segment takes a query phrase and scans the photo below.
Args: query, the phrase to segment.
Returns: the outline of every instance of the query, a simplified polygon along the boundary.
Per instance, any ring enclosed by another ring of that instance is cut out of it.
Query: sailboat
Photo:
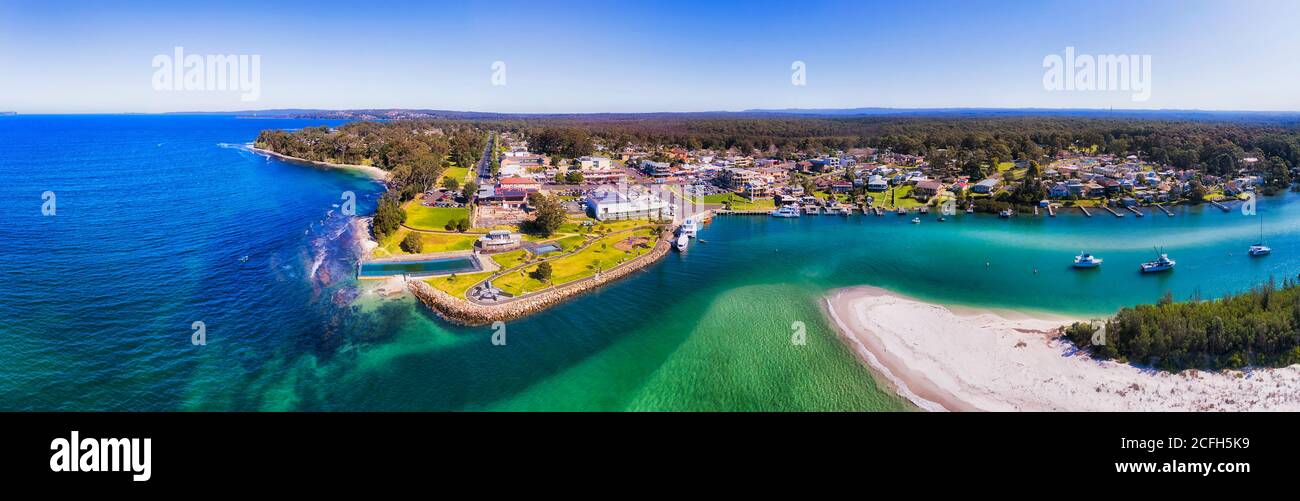
[[[1271,248],[1263,244],[1263,218],[1261,213],[1260,218],[1260,237],[1258,243],[1251,245],[1248,250],[1248,256],[1255,257],[1264,256],[1271,253]]]

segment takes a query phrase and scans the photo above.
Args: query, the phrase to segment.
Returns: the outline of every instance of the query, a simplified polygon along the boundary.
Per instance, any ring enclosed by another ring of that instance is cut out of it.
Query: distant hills
[[[860,117],[959,117],[979,118],[1025,116],[1057,116],[1095,118],[1130,118],[1153,119],[1300,123],[1300,112],[1180,110],[1127,110],[1027,108],[900,108],[860,107],[862,108],[786,109],[750,109],[738,111],[612,113],[511,113],[418,109],[363,109],[341,110],[313,109],[274,109],[219,112],[176,112],[171,115],[221,115],[254,118],[301,118],[357,120],[444,119],[466,119],[470,120],[564,118],[627,120],[663,117],[690,118],[729,118],[797,117],[845,118]]]

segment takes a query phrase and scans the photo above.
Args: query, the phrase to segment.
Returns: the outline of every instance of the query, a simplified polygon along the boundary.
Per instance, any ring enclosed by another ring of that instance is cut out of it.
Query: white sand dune
[[[1195,411],[1300,410],[1300,365],[1277,369],[1220,372],[1188,371],[1175,374],[1090,358],[1058,335],[1058,328],[1073,321],[1067,318],[945,307],[897,295],[879,288],[857,287],[832,291],[824,304],[834,325],[860,358],[893,386],[898,393],[926,410],[1051,411]]]

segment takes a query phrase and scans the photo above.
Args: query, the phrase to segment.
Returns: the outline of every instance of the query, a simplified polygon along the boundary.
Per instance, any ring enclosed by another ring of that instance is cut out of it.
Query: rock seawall
[[[671,248],[671,232],[660,237],[654,248],[649,252],[617,267],[603,272],[597,277],[592,277],[526,296],[502,304],[482,305],[473,303],[463,298],[456,298],[420,280],[408,281],[408,288],[413,295],[443,318],[454,323],[471,326],[484,325],[497,321],[507,321],[523,317],[545,309],[580,294],[624,277],[664,257]]]

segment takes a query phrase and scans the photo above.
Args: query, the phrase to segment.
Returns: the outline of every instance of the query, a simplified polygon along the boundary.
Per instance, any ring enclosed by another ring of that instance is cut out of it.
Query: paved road
[[[479,181],[480,186],[486,185],[486,183],[491,179],[490,167],[491,163],[490,160],[492,153],[492,140],[495,136],[495,133],[490,133],[489,138],[486,144],[478,165]]]

